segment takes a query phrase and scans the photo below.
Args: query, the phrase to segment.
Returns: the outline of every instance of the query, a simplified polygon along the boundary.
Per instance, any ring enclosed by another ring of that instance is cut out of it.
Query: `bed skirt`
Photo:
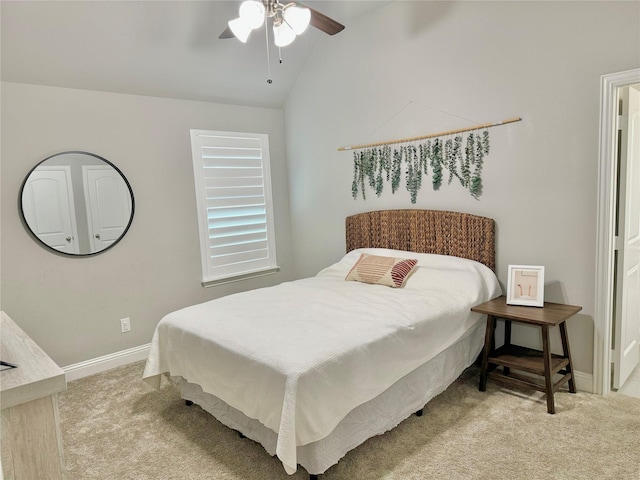
[[[372,437],[389,431],[411,415],[424,407],[427,402],[442,392],[461,375],[463,371],[473,363],[481,351],[484,342],[485,322],[481,320],[465,333],[459,340],[426,363],[401,379],[379,396],[353,409],[336,427],[330,435],[318,441],[297,447],[297,461],[309,474],[321,474],[337,462],[348,452]],[[245,436],[261,444],[270,455],[276,455],[277,433],[214,396],[203,392],[199,385],[190,383],[179,377],[171,379],[178,384],[183,398],[197,404],[223,424],[240,432]]]

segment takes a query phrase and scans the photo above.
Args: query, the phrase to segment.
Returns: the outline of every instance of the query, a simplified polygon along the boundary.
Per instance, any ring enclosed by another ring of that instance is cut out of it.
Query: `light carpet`
[[[539,392],[501,388],[490,380],[486,392],[478,392],[478,370],[472,366],[451,386],[427,405],[422,417],[412,416],[391,431],[369,440],[348,454],[322,476],[320,480],[399,479],[450,479],[525,480],[548,479],[640,480],[640,399],[614,393],[607,395],[556,393],[556,415],[547,414],[545,396]],[[246,480],[308,479],[307,473],[301,468],[292,477],[286,474],[277,458],[269,456],[261,446],[222,425],[197,406],[186,407],[176,388],[164,380],[160,391],[155,391],[142,381],[143,361],[68,383],[68,390],[59,396],[62,433],[69,480],[185,479]]]

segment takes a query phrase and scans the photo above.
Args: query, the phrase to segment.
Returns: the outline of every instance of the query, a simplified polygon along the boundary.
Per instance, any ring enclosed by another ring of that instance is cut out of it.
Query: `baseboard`
[[[114,368],[147,359],[151,344],[147,344],[136,347],[71,365],[63,367],[67,381],[73,381],[91,375],[103,372]],[[589,393],[593,393],[593,375],[578,371],[574,371],[574,376],[577,390]]]
[[[593,375],[578,371],[574,371],[574,377],[576,385],[576,390],[589,393],[593,393]]]
[[[62,368],[65,373],[67,381],[73,381],[91,375],[99,373],[118,367],[146,359],[150,350],[151,344],[147,344],[110,354],[67,366]]]

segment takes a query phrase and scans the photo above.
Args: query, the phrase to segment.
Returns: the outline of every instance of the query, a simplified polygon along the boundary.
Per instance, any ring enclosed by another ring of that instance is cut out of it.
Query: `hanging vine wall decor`
[[[485,129],[481,134],[471,132],[466,137],[466,143],[463,148],[463,135],[457,135],[451,139],[436,138],[417,145],[413,144],[392,147],[388,145],[368,148],[354,152],[354,161],[352,194],[355,199],[360,193],[365,200],[367,184],[378,196],[382,195],[384,183],[391,181],[391,193],[396,193],[400,185],[404,171],[405,185],[411,197],[411,203],[416,204],[418,192],[423,184],[423,175],[428,176],[430,171],[433,190],[438,190],[443,183],[444,170],[448,171],[448,184],[451,184],[454,178],[476,198],[482,194],[482,170],[484,157],[489,154],[489,132]]]
[[[352,195],[355,200],[359,194],[366,200],[366,188],[370,187],[378,196],[382,195],[384,184],[390,182],[392,193],[396,193],[404,177],[404,184],[410,195],[412,205],[416,203],[418,192],[422,186],[424,176],[431,176],[432,189],[438,191],[447,175],[446,182],[450,184],[456,179],[476,200],[482,193],[482,174],[484,159],[490,152],[489,127],[520,121],[520,117],[497,123],[401,140],[349,147],[343,147],[338,150],[355,150],[353,156],[353,172]]]

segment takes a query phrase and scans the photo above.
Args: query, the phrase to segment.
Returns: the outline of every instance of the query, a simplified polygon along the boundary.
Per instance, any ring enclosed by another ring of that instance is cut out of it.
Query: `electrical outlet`
[[[120,320],[121,326],[121,332],[123,333],[131,331],[131,325],[130,318],[124,318]]]

